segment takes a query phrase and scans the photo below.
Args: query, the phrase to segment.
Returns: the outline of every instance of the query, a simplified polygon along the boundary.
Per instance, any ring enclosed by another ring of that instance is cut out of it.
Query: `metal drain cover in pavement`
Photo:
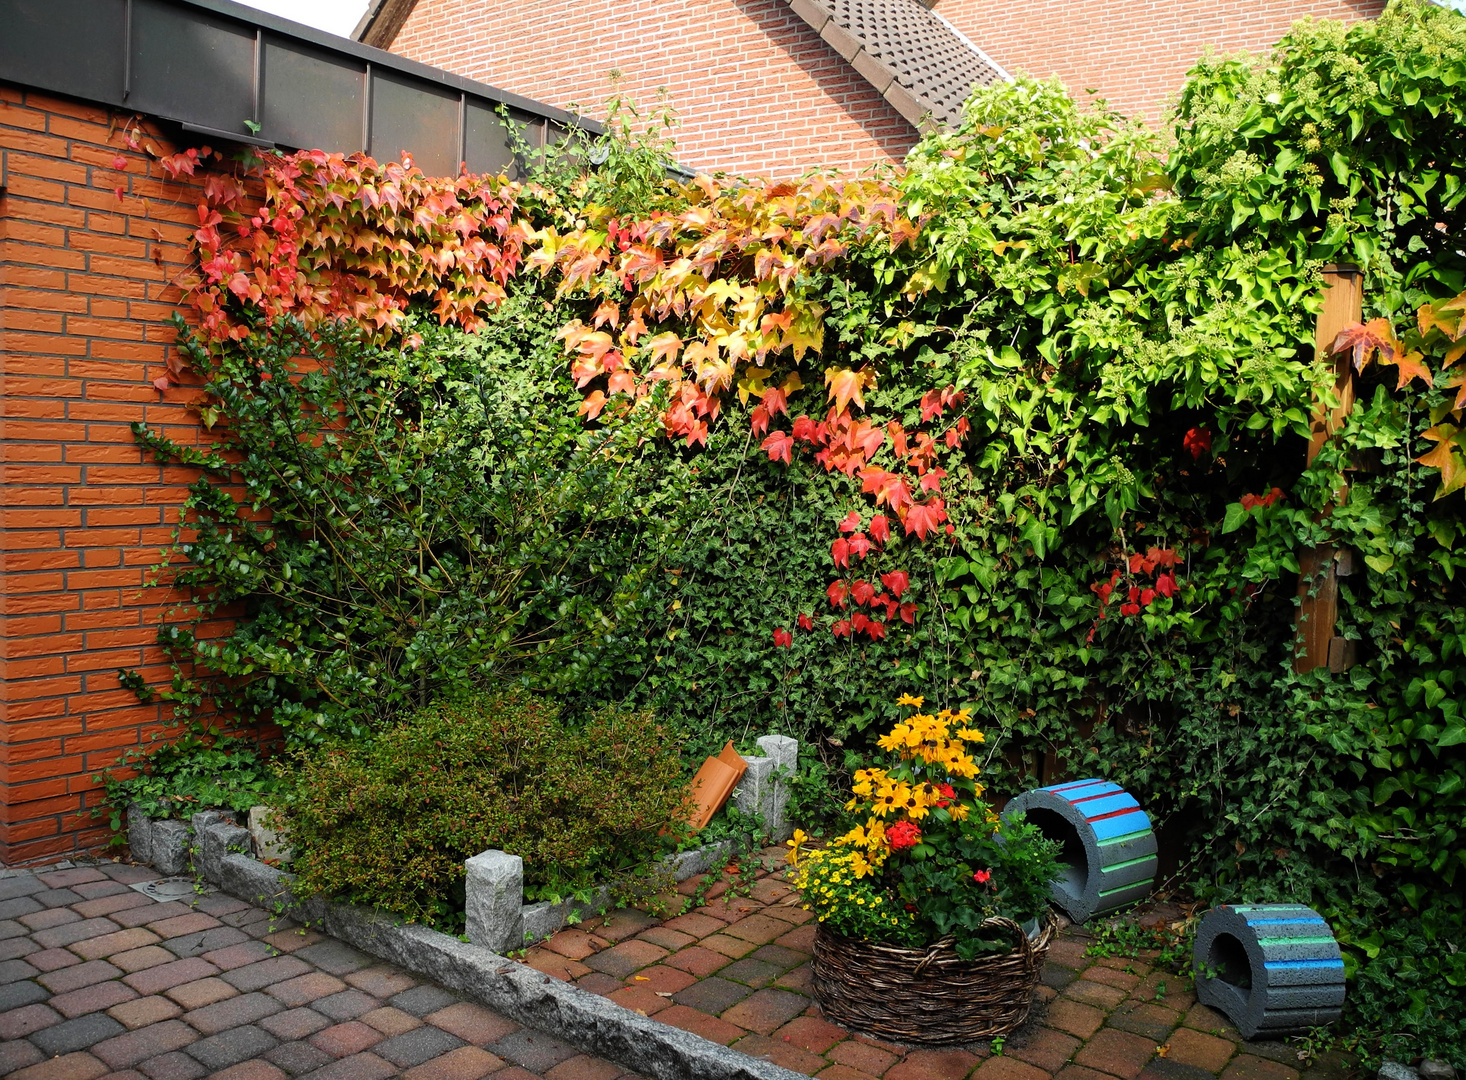
[[[154,880],[131,884],[131,888],[160,901],[188,899],[213,893],[218,890],[199,879],[187,876],[173,876]]]

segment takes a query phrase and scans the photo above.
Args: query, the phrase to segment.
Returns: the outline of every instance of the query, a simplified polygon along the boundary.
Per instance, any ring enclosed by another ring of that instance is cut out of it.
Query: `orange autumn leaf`
[[[833,402],[836,413],[843,413],[851,401],[864,409],[863,388],[873,387],[875,383],[874,373],[868,368],[857,371],[846,368],[832,368],[826,368],[825,378],[829,399]]]

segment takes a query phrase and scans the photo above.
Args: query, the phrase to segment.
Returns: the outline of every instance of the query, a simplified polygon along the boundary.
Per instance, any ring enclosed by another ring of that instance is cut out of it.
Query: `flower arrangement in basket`
[[[979,768],[968,748],[985,740],[971,725],[969,710],[922,713],[923,698],[904,695],[897,704],[918,710],[877,741],[888,760],[855,772],[852,798],[846,806],[854,826],[822,848],[810,849],[802,831],[790,843],[791,880],[818,921],[814,984],[826,1016],[850,1027],[906,1042],[953,1043],[1006,1034],[1023,1023],[1055,925],[1048,908],[1049,884],[1059,873],[1058,846],[1020,818],[1000,819],[982,799]]]

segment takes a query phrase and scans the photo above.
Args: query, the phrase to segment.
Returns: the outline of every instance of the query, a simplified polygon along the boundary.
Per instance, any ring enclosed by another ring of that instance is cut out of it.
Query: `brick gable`
[[[1240,51],[1267,52],[1286,32],[1293,22],[1308,15],[1348,21],[1377,17],[1386,5],[1378,0],[1086,0],[938,0],[934,8],[1008,71],[1043,77],[1057,75],[1082,101],[1091,88],[1123,113],[1155,121],[1182,86],[1185,73],[1208,48],[1225,53]]]
[[[696,169],[789,176],[817,166],[859,169],[876,162],[899,161],[916,141],[916,130],[781,0],[639,0],[601,7],[561,0],[509,0],[490,9],[477,0],[421,0],[391,48],[399,54],[560,107],[579,104],[598,117],[611,86],[606,75],[614,68],[622,72],[621,89],[644,108],[654,103],[659,87],[665,87],[683,122],[677,134],[679,161]]]

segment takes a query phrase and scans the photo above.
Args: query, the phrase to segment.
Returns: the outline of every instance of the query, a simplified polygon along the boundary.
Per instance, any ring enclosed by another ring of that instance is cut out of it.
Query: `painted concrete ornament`
[[[1345,972],[1341,951],[1326,921],[1310,908],[1300,905],[1275,904],[1244,906],[1222,906],[1207,912],[1202,918],[1194,946],[1193,961],[1199,1002],[1228,1016],[1245,1038],[1271,1037],[1300,1032],[1339,1020],[1345,996]]]
[[[1052,885],[1051,901],[1077,923],[1130,905],[1150,894],[1157,871],[1157,844],[1149,818],[1136,799],[1114,783],[1099,779],[1088,779],[1026,791],[1006,804],[1005,816],[1020,811],[1050,839],[1061,843],[1063,876]]]

